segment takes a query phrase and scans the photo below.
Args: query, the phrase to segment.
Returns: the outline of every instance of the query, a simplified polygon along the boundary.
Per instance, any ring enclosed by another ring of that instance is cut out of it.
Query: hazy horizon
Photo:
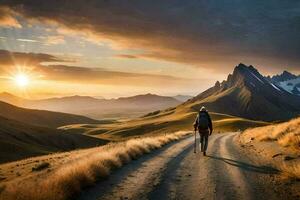
[[[207,88],[201,88],[201,90],[194,91],[189,93],[183,91],[182,93],[169,91],[170,92],[158,92],[159,90],[140,91],[131,93],[132,92],[120,93],[115,92],[107,93],[91,93],[83,91],[77,92],[49,93],[42,92],[34,93],[33,93],[27,88],[31,86],[26,85],[26,88],[17,84],[15,80],[8,80],[10,81],[13,86],[14,84],[13,90],[8,90],[5,88],[1,90],[0,88],[0,93],[8,93],[13,95],[16,96],[33,100],[45,99],[50,98],[58,98],[74,96],[88,96],[100,99],[115,99],[125,97],[129,97],[133,96],[140,95],[152,94],[162,96],[166,96],[170,97],[179,95],[188,96],[195,96],[199,94],[213,86],[217,81],[221,82],[226,79],[229,74],[232,74],[234,67],[233,67],[231,72],[225,75],[224,79],[216,80],[211,83],[211,85],[207,85]],[[272,76],[280,74],[285,71],[287,71],[293,73],[293,72],[287,70],[287,69],[283,69],[280,72],[272,74],[262,74],[265,76]],[[295,76],[296,75],[300,76],[300,74],[295,73]],[[1,81],[1,76],[0,79]],[[33,86],[32,84],[31,87]]]
[[[49,94],[41,95],[37,97],[33,96],[30,96],[26,94],[22,94],[18,95],[20,93],[16,92],[0,91],[0,94],[9,94],[17,97],[24,98],[30,100],[39,100],[55,98],[73,97],[77,96],[82,97],[90,97],[98,99],[102,99],[111,100],[120,98],[124,98],[137,96],[142,95],[148,95],[148,94],[152,95],[156,95],[166,97],[185,96],[195,96],[199,93],[192,95],[194,94],[170,94],[170,95],[154,93],[140,93],[129,95],[109,96],[91,95],[79,93],[61,94],[62,95],[54,94]],[[202,92],[201,90],[200,93]]]

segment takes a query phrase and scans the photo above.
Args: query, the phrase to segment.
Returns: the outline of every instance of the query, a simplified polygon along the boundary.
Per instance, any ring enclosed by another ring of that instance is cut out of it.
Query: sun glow
[[[28,75],[21,73],[19,74],[17,74],[14,78],[15,83],[20,87],[26,87],[29,83],[29,79]]]

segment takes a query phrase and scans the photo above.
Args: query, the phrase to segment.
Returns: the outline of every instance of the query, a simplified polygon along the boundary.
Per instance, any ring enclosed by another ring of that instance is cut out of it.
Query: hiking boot
[[[204,156],[206,156],[206,152],[204,150],[203,155]]]

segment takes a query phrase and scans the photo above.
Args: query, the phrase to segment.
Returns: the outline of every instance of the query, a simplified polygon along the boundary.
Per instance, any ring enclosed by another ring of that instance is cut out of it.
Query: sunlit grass
[[[149,137],[133,139],[127,141],[110,144],[101,147],[93,148],[89,150],[84,150],[83,156],[79,156],[74,160],[61,166],[52,172],[44,175],[39,174],[37,177],[32,177],[28,179],[8,182],[4,187],[3,191],[0,194],[0,200],[16,200],[14,199],[22,200],[64,200],[72,198],[84,188],[90,186],[100,179],[108,176],[112,170],[120,167],[134,159],[136,159],[142,155],[160,147],[168,143],[176,140],[188,134],[187,132],[176,132],[178,133],[163,135],[164,136]]]
[[[290,176],[300,178],[300,162],[299,158],[300,146],[300,118],[296,118],[288,122],[277,124],[261,127],[257,128],[249,129],[243,132],[241,136],[243,142],[251,141],[252,140],[260,142],[273,142],[278,145],[276,149],[278,151],[288,152],[286,156],[288,156],[292,159],[286,160],[284,156],[281,160],[272,160],[277,168],[286,173]],[[265,151],[270,150],[265,147]]]
[[[250,129],[246,130],[243,134],[246,135],[250,135],[260,141],[277,141],[279,145],[280,145],[284,147],[292,147],[298,149],[300,149],[300,118],[298,118],[287,122],[258,128]]]

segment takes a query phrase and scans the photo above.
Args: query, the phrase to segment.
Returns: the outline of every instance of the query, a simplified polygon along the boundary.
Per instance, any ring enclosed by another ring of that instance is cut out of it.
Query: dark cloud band
[[[3,0],[0,5],[8,7],[14,12],[30,20],[50,21],[57,23],[64,28],[77,32],[87,31],[98,38],[108,38],[119,44],[128,47],[138,47],[148,50],[145,54],[140,56],[157,59],[162,59],[202,66],[209,64],[218,68],[229,63],[228,67],[241,61],[248,60],[252,62],[259,60],[261,64],[265,64],[277,66],[287,64],[296,69],[300,69],[300,2],[296,0],[289,0],[285,1],[279,0],[239,0],[235,1],[203,0],[187,0],[160,1],[136,0],[129,1],[121,0],[91,0],[87,1],[73,0],[42,1],[38,3],[34,0]]]
[[[61,65],[54,65],[53,62],[64,62],[64,59],[61,59],[49,54],[40,54],[16,52],[12,52],[4,50],[0,50],[0,77],[7,75],[7,72],[11,72],[10,68],[15,69],[19,64],[22,68],[25,74],[27,67],[31,72],[33,68],[36,76],[42,75],[45,80],[72,82],[84,84],[123,85],[139,86],[144,87],[165,85],[166,86],[178,85],[187,86],[191,86],[195,82],[200,80],[179,78],[172,76],[150,74],[134,73],[106,70],[102,68],[90,68],[77,66]],[[47,64],[42,64],[47,62]]]
[[[5,50],[0,50],[0,65],[8,65],[21,64],[34,65],[39,64],[43,62],[63,62],[64,60],[59,58],[52,55],[39,53],[30,53],[16,52],[12,52]]]

